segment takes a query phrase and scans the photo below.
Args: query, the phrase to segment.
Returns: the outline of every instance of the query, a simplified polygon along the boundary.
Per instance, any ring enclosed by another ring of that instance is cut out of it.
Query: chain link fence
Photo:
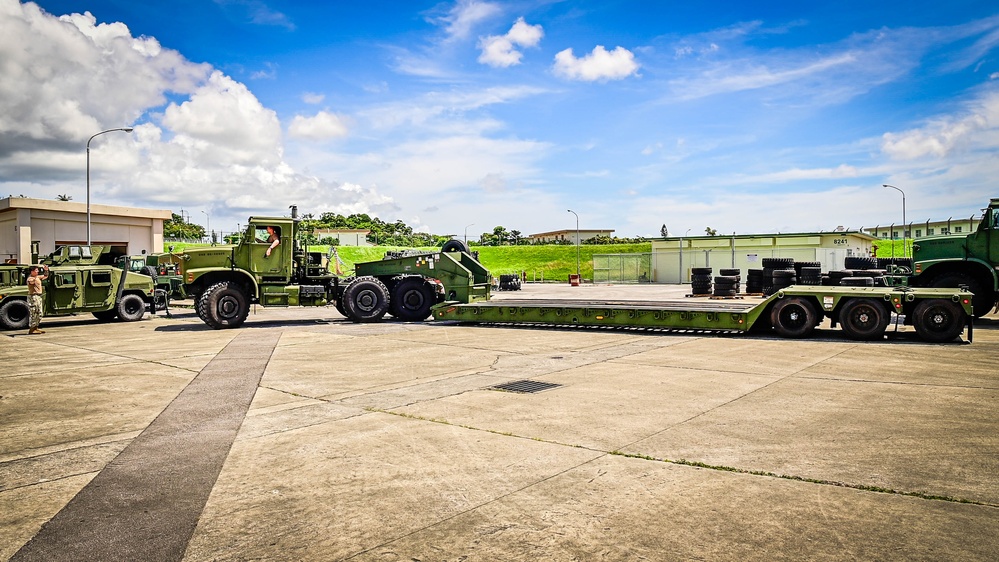
[[[653,283],[652,266],[652,253],[631,253],[629,254],[593,254],[593,283]]]

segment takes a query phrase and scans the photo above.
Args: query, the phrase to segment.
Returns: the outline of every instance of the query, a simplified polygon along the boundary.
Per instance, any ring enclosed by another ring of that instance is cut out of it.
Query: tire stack
[[[799,262],[795,261],[793,265],[798,283],[804,285],[821,285],[821,263],[816,261],[805,261]]]
[[[734,288],[737,293],[741,292],[741,269],[737,268],[723,268],[719,270],[719,276],[732,277],[736,280],[735,281]]]
[[[844,269],[853,270],[861,270],[878,269],[878,263],[877,258],[872,257],[854,256],[849,256],[845,258]]]
[[[763,258],[762,262],[763,268],[763,294],[767,296],[773,294],[779,289],[794,284],[796,280],[793,267],[794,263],[793,258]],[[775,275],[777,271],[784,272]]]
[[[499,280],[499,289],[506,291],[515,291],[521,289],[521,280],[519,275],[515,274],[501,274]]]
[[[692,296],[707,296],[712,294],[712,268],[708,267],[691,268],[691,278]]]
[[[764,280],[764,269],[749,269],[747,272],[747,281],[745,291],[748,294],[755,294],[753,295],[763,294]]]
[[[713,296],[718,297],[734,297],[738,294],[740,289],[741,271],[738,269],[719,269],[720,276],[714,277],[714,285]]]
[[[842,280],[845,278],[850,278],[854,277],[853,270],[834,270],[828,272],[828,278],[827,276],[829,286],[842,286]]]

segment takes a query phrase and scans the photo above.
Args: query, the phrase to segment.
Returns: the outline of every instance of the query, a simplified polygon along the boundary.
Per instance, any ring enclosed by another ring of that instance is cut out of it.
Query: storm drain
[[[491,389],[518,393],[536,393],[558,387],[563,386],[559,384],[524,379],[526,380],[520,380],[508,382],[490,387]]]

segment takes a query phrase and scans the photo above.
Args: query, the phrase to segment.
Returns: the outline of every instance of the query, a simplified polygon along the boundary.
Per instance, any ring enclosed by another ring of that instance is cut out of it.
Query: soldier
[[[47,274],[43,274],[39,275],[39,270],[44,268],[44,266],[31,265],[28,270],[27,287],[28,285],[29,323],[29,335],[46,333],[38,327],[43,313],[43,298],[42,300],[43,288],[42,282],[47,278]]]

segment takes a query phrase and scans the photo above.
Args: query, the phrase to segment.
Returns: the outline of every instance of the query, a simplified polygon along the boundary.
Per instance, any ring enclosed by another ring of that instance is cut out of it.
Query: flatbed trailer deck
[[[668,301],[580,300],[499,300],[469,303],[447,301],[433,308],[433,317],[437,320],[451,320],[465,323],[565,325],[726,332],[774,331],[780,336],[795,338],[808,336],[824,317],[832,320],[833,326],[840,325],[852,339],[873,340],[882,338],[893,314],[904,315],[904,324],[912,324],[922,339],[932,342],[952,341],[967,328],[969,343],[973,334],[971,300],[972,294],[966,290],[895,287],[832,287],[796,285],[781,290],[765,298],[754,297],[718,300],[702,297]]]

